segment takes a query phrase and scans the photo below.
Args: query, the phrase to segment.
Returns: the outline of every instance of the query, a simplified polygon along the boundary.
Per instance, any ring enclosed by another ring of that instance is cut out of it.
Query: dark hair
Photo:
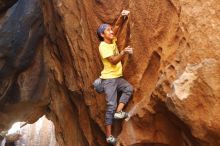
[[[100,41],[104,41],[104,38],[101,36],[102,35],[98,33],[98,29],[96,33],[99,40]]]

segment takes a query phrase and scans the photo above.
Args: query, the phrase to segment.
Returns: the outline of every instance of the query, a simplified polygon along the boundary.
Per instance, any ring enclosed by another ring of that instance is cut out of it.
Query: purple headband
[[[108,24],[101,24],[98,29],[97,31],[98,35],[101,35],[101,33],[104,33],[105,29],[110,25]]]

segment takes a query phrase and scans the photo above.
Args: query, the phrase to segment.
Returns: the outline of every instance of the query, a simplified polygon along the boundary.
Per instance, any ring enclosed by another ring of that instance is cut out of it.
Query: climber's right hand
[[[121,13],[122,16],[128,16],[130,12],[131,11],[125,10],[124,9]]]

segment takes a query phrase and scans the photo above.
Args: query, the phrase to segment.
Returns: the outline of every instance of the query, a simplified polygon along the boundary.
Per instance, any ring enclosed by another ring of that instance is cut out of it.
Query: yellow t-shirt
[[[101,57],[102,62],[104,66],[104,69],[102,70],[100,78],[105,79],[117,78],[122,76],[122,66],[121,61],[119,62],[115,65],[112,64],[106,59],[111,56],[118,55],[119,53],[116,43],[116,39],[114,39],[112,44],[109,44],[103,41],[101,42],[99,46],[99,50]]]

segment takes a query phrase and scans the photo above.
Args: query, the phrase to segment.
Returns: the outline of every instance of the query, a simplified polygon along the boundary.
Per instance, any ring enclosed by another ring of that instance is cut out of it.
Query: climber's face
[[[109,25],[104,31],[104,33],[102,33],[102,37],[103,37],[105,41],[105,39],[108,40],[113,40],[114,36],[113,29],[112,31],[112,26]]]

